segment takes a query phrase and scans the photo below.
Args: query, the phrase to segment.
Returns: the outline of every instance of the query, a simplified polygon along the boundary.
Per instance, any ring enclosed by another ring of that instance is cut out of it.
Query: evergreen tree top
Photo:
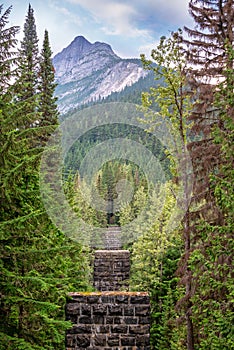
[[[34,15],[34,11],[30,4],[29,5],[27,15],[25,20],[24,29],[24,37],[21,43],[21,49],[29,54],[34,55],[38,53],[38,41],[39,41],[37,36],[35,20]]]

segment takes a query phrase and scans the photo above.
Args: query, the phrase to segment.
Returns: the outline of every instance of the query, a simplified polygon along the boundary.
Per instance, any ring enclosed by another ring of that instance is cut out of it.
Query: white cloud
[[[54,2],[50,2],[50,7],[54,10],[58,12],[63,15],[66,22],[71,22],[79,26],[81,26],[83,23],[82,19],[78,16],[67,9],[67,8],[59,6]]]
[[[189,21],[188,8],[188,0],[126,0],[127,1],[119,0],[66,0],[70,3],[79,5],[88,10],[92,15],[96,22],[103,23],[102,29],[106,34],[119,35],[124,35],[129,37],[138,36],[143,36],[157,34],[162,26],[167,26],[169,31],[173,27],[183,27],[184,24]],[[142,25],[144,25],[144,29],[142,29]]]
[[[159,43],[159,40],[154,40],[156,41],[153,41],[144,45],[141,45],[138,50],[139,56],[141,55],[139,54],[145,54],[148,59],[151,59],[151,53],[154,48],[155,50]]]
[[[157,42],[162,35],[169,35],[169,32],[175,30],[179,27],[183,27],[184,23],[189,26],[190,22],[187,8],[189,0],[49,0],[46,2],[43,0],[31,0],[30,2],[35,11],[37,28],[41,43],[44,32],[44,28],[48,29],[53,52],[56,53],[66,46],[78,35],[83,35],[92,42],[97,41],[103,41],[108,42],[119,55],[124,55],[124,57],[139,57],[140,53],[150,54],[151,50],[156,47]],[[28,0],[13,0],[13,10],[12,23],[23,25],[28,5]],[[6,5],[11,4],[11,0],[6,0]]]
[[[79,5],[86,9],[90,12],[97,23],[105,23],[101,28],[105,34],[118,35],[124,35],[129,37],[138,36],[144,36],[148,35],[148,31],[145,29],[140,29],[133,23],[132,19],[137,17],[138,15],[137,11],[131,3],[122,3],[115,0],[110,1],[106,0],[97,1],[95,0],[67,0],[68,2]]]

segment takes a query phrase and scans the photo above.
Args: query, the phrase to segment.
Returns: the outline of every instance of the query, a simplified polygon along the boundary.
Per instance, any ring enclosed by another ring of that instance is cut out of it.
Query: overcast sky
[[[139,58],[141,52],[149,56],[152,49],[156,47],[160,37],[163,35],[168,36],[170,32],[187,25],[191,25],[192,20],[188,13],[188,0],[31,0],[30,3],[34,11],[38,36],[40,40],[39,45],[41,46],[45,28],[49,31],[50,43],[54,54],[60,52],[63,48],[68,46],[75,37],[81,35],[92,43],[96,41],[106,42],[111,45],[113,50],[121,57],[134,57]],[[21,39],[22,37],[23,26],[28,9],[29,1],[23,0],[6,0],[3,4],[5,9],[11,5],[13,6],[10,18],[9,25],[21,25]]]

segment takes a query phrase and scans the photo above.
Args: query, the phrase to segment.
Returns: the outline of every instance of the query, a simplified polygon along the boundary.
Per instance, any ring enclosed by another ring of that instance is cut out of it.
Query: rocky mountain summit
[[[58,85],[56,89],[56,95],[58,98],[58,107],[61,113],[65,113],[81,105],[91,101],[95,101],[101,98],[105,98],[113,92],[119,92],[127,86],[131,86],[141,78],[146,76],[147,72],[142,67],[140,59],[123,59],[114,53],[110,45],[99,42],[91,43],[82,36],[78,36],[73,40],[69,46],[65,48],[53,58],[53,62],[55,69],[55,73],[56,81]]]

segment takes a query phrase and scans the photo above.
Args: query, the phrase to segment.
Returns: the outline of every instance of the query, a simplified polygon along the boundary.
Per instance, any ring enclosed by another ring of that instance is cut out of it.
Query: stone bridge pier
[[[150,346],[149,342],[150,338],[150,304],[149,295],[144,292],[128,292],[129,287],[128,284],[130,273],[130,254],[128,250],[122,250],[121,241],[121,233],[120,228],[116,227],[107,229],[105,237],[105,250],[99,250],[95,251],[93,285],[97,291],[89,293],[70,293],[66,306],[66,319],[71,321],[73,325],[66,333],[66,350],[80,350],[84,349],[93,350],[149,350]]]

